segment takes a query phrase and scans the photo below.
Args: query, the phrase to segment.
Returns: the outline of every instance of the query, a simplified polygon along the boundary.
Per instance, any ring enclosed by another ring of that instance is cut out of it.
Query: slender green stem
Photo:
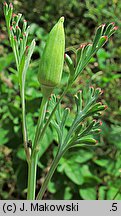
[[[33,153],[35,149],[38,145],[40,140],[40,135],[44,120],[46,111],[47,103],[48,103],[48,99],[43,97],[40,109],[38,121],[35,135],[34,143],[33,148]]]
[[[37,166],[38,154],[34,154],[36,155],[32,155],[34,156],[32,157],[31,158],[28,165],[28,187],[27,196],[27,200],[34,200],[35,198],[36,181],[36,176]]]
[[[47,98],[43,98],[42,101],[40,109],[38,121],[37,126],[35,137],[33,149],[32,153],[31,158],[28,165],[28,188],[27,199],[32,200],[36,199],[35,198],[36,182],[36,175],[37,167],[38,157],[39,147],[38,149],[39,141],[39,134],[41,130],[41,128],[43,125],[47,103]]]
[[[22,107],[22,122],[23,134],[24,146],[27,159],[28,163],[30,159],[30,150],[27,145],[28,138],[27,135],[26,121],[25,112],[25,98],[24,87],[22,87],[21,92]]]
[[[44,120],[45,111],[47,104],[47,100],[43,98],[43,99],[40,110],[40,115],[38,121],[35,137],[33,149],[32,156],[33,159],[35,157],[36,158],[37,153],[39,149],[38,150],[38,146],[40,139],[42,142],[42,139],[49,124],[51,120],[53,115],[55,112],[58,105],[68,90],[69,86],[68,85],[62,94],[60,98],[56,104],[56,105],[53,110],[49,118],[43,128],[41,132],[42,121]],[[43,191],[42,193],[44,193],[44,191],[45,191],[49,181],[51,178],[57,166],[58,162],[60,158],[58,158],[62,156],[58,154],[57,155],[57,159],[56,157],[54,161],[51,170],[50,168],[51,174],[48,173],[49,176],[48,176],[46,181],[43,186]],[[33,184],[37,183],[36,182],[36,180],[34,177],[34,180]],[[34,176],[37,174],[35,172]],[[34,159],[33,162],[35,165]],[[43,115],[43,119],[42,117]],[[30,166],[32,166],[31,164]],[[30,183],[29,185],[31,185]],[[29,189],[28,190],[29,192]]]
[[[38,157],[39,145],[40,139],[42,142],[42,139],[46,130],[47,126],[48,126],[55,111],[58,105],[67,91],[68,89],[67,87],[64,92],[62,94],[58,102],[54,108],[50,116],[43,129],[42,128],[45,116],[45,113],[47,105],[48,99],[43,97],[40,109],[38,122],[37,124],[37,128],[36,130],[34,142],[33,149],[30,162],[29,165],[28,184],[28,192],[27,199],[33,199],[35,198],[36,180],[37,161]],[[59,160],[62,154],[58,153],[53,163],[52,168],[50,168],[50,172],[48,174],[47,180],[45,182],[43,186],[42,193],[45,191],[49,181],[51,178],[57,166]]]
[[[59,150],[53,161],[49,171],[46,176],[43,184],[42,185],[42,186],[39,192],[38,193],[36,200],[37,198],[37,200],[41,200],[47,188],[49,182],[55,170],[56,169],[60,159],[61,158],[63,153],[61,153],[63,152]]]

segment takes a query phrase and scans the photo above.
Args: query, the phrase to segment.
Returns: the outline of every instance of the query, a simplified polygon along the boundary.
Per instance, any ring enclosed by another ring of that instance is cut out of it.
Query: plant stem
[[[43,97],[40,108],[39,116],[37,126],[34,140],[33,151],[34,153],[35,148],[39,146],[38,145],[40,140],[40,135],[44,120],[45,116],[46,109],[48,100],[47,98]]]
[[[49,182],[58,164],[60,159],[62,156],[63,152],[58,150],[58,152],[53,161],[49,171],[46,176],[43,184],[42,185],[42,186],[39,192],[38,193],[37,198],[35,199],[40,200],[41,200],[47,188]]]
[[[32,157],[31,158],[28,165],[28,187],[27,196],[27,200],[34,200],[35,198],[36,181],[36,176],[37,166],[38,154],[34,154],[36,155],[32,155],[34,156]]]
[[[47,103],[48,99],[43,97],[40,109],[38,121],[37,126],[35,137],[33,149],[31,156],[31,158],[28,165],[28,188],[27,199],[30,200],[34,200],[35,198],[36,182],[36,177],[37,165],[38,159],[39,145],[38,147],[39,143],[39,134],[41,130],[41,128],[43,125]]]
[[[21,93],[22,107],[22,122],[23,134],[24,146],[27,159],[28,163],[30,159],[30,150],[27,145],[27,139],[28,141],[27,134],[26,124],[25,109],[25,98],[24,89],[22,86]]]
[[[33,199],[35,198],[36,180],[37,161],[38,158],[39,146],[40,139],[42,142],[42,139],[45,133],[46,129],[49,124],[54,113],[58,105],[67,91],[68,90],[68,86],[62,94],[58,102],[54,108],[48,120],[43,128],[42,130],[42,128],[45,116],[45,113],[47,105],[48,99],[44,97],[43,97],[40,109],[39,117],[37,125],[37,129],[36,130],[34,142],[33,149],[30,162],[29,165],[28,184],[28,192],[27,199]],[[54,161],[53,160],[52,168],[50,168],[50,172],[48,174],[47,181],[46,179],[43,185],[42,191],[42,195],[46,189],[47,186],[49,181],[51,178],[58,164],[58,162],[61,156],[61,154],[57,154],[57,155]]]

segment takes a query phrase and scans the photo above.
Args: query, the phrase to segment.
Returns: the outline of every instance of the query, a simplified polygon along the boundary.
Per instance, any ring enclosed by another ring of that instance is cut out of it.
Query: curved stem
[[[60,159],[61,158],[63,153],[60,151],[59,150],[53,161],[49,171],[46,176],[43,184],[42,185],[42,186],[39,192],[38,193],[37,198],[35,199],[40,200],[41,200],[47,188],[49,182],[55,170],[56,169]]]

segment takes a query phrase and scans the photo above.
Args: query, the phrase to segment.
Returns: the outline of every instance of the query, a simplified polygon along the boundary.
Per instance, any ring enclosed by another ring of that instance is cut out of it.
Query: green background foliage
[[[98,51],[98,54],[91,59],[90,63],[86,68],[82,74],[76,81],[72,88],[64,98],[62,104],[63,107],[69,107],[73,116],[75,107],[73,96],[78,90],[91,85],[95,87],[100,87],[105,91],[101,98],[102,102],[109,107],[100,118],[103,123],[101,127],[102,131],[96,138],[98,141],[99,147],[85,148],[69,150],[60,161],[57,169],[48,187],[48,190],[43,198],[48,199],[86,199],[90,200],[97,199],[102,200],[115,198],[121,200],[121,89],[121,76],[120,72],[121,68],[120,58],[121,54],[121,45],[120,41],[121,35],[121,12],[121,2],[117,0],[106,1],[100,0],[87,0],[83,1],[69,0],[46,0],[22,1],[13,1],[16,13],[21,12],[31,25],[30,33],[30,39],[36,38],[36,46],[29,69],[27,73],[26,88],[26,102],[27,124],[29,135],[29,139],[33,139],[35,128],[37,122],[38,112],[42,97],[39,84],[37,79],[38,65],[39,58],[42,54],[45,43],[47,38],[47,34],[60,16],[65,15],[65,21],[66,43],[67,52],[71,46],[78,48],[81,43],[90,42],[93,38],[94,32],[96,27],[103,23],[115,22],[119,29],[116,34],[112,37],[105,47]],[[26,199],[27,177],[27,166],[23,147],[21,121],[21,110],[19,86],[17,81],[18,79],[15,66],[15,61],[9,44],[2,8],[0,6],[0,12],[1,16],[0,23],[1,27],[0,42],[0,199]],[[40,151],[37,174],[37,186],[36,191],[38,191],[50,166],[57,147],[57,135],[54,128],[50,126],[43,140]],[[60,88],[55,90],[55,94],[60,94],[66,85],[66,79],[68,72],[68,68],[64,64],[64,72]],[[70,50],[68,53],[74,58],[73,54]],[[68,122],[68,127],[71,123],[71,118]]]

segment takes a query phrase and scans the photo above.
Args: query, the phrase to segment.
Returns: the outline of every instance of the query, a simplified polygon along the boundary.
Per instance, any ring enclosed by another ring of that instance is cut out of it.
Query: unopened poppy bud
[[[46,45],[44,49],[43,54],[40,60],[38,76],[38,79],[41,85],[41,89],[44,97],[49,97],[52,91],[56,86],[60,84],[62,73],[64,60],[65,42],[64,28],[63,27],[64,17],[61,17],[57,23],[52,29],[49,34]]]

